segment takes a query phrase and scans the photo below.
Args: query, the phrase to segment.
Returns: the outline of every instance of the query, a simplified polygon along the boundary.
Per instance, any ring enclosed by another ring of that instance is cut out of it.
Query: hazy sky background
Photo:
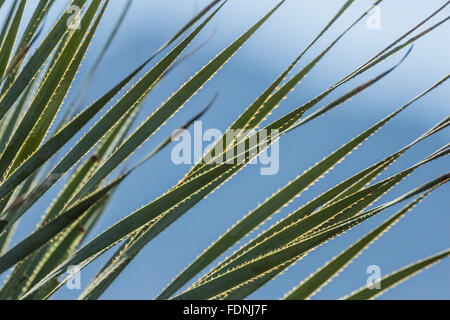
[[[273,176],[261,176],[257,166],[248,167],[196,206],[148,245],[122,274],[102,297],[106,299],[152,299],[181,271],[220,235],[266,198],[328,154],[432,85],[450,71],[450,23],[448,22],[419,41],[406,61],[390,75],[363,93],[332,112],[283,137],[280,144],[280,172]],[[223,132],[314,38],[345,1],[328,0],[312,1],[287,0],[281,8],[202,90],[132,157],[132,162],[142,157],[181,124],[204,107],[217,90],[221,95],[212,109],[203,119],[204,128],[217,128]],[[353,262],[314,298],[323,299],[339,298],[366,283],[368,265],[379,265],[383,276],[403,266],[448,248],[450,241],[449,189],[447,185],[438,189]],[[336,45],[268,119],[272,121],[309,100],[342,78],[446,2],[442,0],[384,0],[381,5],[381,30],[370,30],[363,20]],[[188,20],[210,1],[180,0],[134,0],[127,18],[100,67],[91,89],[90,102],[97,98],[153,53]],[[372,137],[328,174],[265,224],[265,228],[337,183],[409,143],[449,114],[450,89],[447,83],[407,109]],[[230,0],[190,48],[210,39],[200,51],[185,61],[152,92],[145,104],[141,121],[170,96],[173,92],[219,52],[273,7],[278,2],[273,0]],[[106,213],[92,232],[91,238],[169,189],[189,170],[189,166],[176,166],[170,161],[170,147],[134,173],[118,190]],[[400,208],[396,206],[316,250],[250,297],[276,300],[307,276]],[[450,299],[450,263],[449,258],[386,293],[380,299]],[[76,91],[119,15],[125,1],[112,0],[72,90]],[[304,58],[296,69],[306,65],[365,10],[373,1],[358,0]],[[377,179],[385,178],[419,161],[448,142],[450,136],[447,130],[415,147]],[[385,202],[447,171],[450,163],[447,157],[420,168],[378,203]],[[61,185],[59,184],[28,213],[13,241],[18,241],[31,232]],[[323,102],[320,106],[396,64],[404,53],[399,53],[372,70],[338,89]],[[109,256],[105,254],[82,272],[83,287],[93,277]],[[76,298],[80,292],[63,288],[54,298]],[[432,25],[450,14],[447,8],[420,30]],[[53,19],[59,14],[67,1],[59,1],[53,9]]]

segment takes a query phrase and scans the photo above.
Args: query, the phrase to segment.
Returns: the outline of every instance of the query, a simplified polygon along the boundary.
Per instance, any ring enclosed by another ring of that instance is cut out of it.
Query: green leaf
[[[1,47],[0,54],[0,83],[3,79],[4,75],[7,68],[17,35],[20,24],[24,10],[26,2],[25,0],[20,0],[20,2],[10,26],[8,33]]]
[[[47,274],[53,270],[53,268],[59,264],[70,255],[85,238],[89,230],[93,227],[105,208],[111,196],[99,202],[95,207],[91,207],[77,222],[63,232],[60,237],[57,237],[58,243],[54,246],[52,246],[52,251],[48,252],[51,254],[40,267],[39,270],[32,270],[37,274],[33,274],[34,280],[27,286],[22,288],[24,293],[31,286],[38,282],[40,280]],[[54,285],[49,287],[48,291],[40,291],[39,296],[35,295],[31,299],[47,299],[49,296],[58,285],[58,281],[54,280]]]
[[[18,267],[9,278],[8,281],[19,283],[26,273],[27,284],[21,286],[22,291],[14,296],[8,295],[8,299],[16,299],[38,281],[70,255],[82,240],[87,232],[92,228],[96,221],[101,215],[102,211],[97,208],[93,208],[83,216],[77,224],[67,228],[61,236],[36,252]],[[127,122],[125,117],[120,124],[113,131],[109,133],[107,138],[99,147],[91,158],[86,161],[72,177],[47,213],[44,219],[44,223],[59,213],[69,201],[83,179],[86,179],[92,171],[107,154],[110,147],[114,145],[114,141],[117,137],[118,133]],[[147,156],[121,176],[122,181],[141,165],[147,161],[171,142],[170,137],[157,147]],[[216,95],[205,109],[192,119],[185,124],[183,128],[190,126],[194,121],[202,116],[215,100]],[[44,291],[40,291],[39,296],[46,295],[53,290],[51,288]],[[19,287],[18,284],[9,286]]]
[[[65,12],[56,23],[42,43],[36,50],[9,89],[0,99],[0,121],[3,117],[29,84],[50,55],[68,29],[67,26],[67,22],[70,17],[69,13]],[[73,0],[71,4],[81,8],[85,5],[86,0]]]
[[[163,74],[196,36],[226,2],[225,2],[215,11],[195,30],[154,67],[115,104],[83,137],[69,152],[52,171],[44,182],[48,186],[42,189],[44,193],[54,183],[53,177],[63,175],[89,151],[109,130],[125,114],[143,99],[148,92],[158,81]],[[91,106],[86,109],[53,136],[43,145],[0,185],[0,198],[5,196],[37,169],[42,165],[66,143],[114,97],[147,63],[149,59],[120,83]],[[53,181],[50,185],[48,181]]]
[[[315,248],[321,244],[346,231],[369,218],[369,216],[356,216],[340,224],[299,240],[299,241],[271,252],[263,256],[228,271],[224,274],[214,278],[206,282],[201,283],[191,288],[173,299],[178,300],[202,299],[221,298],[225,298],[229,291],[234,290],[250,282],[256,282],[259,277],[263,278],[267,274],[272,276],[275,271],[282,269],[288,265],[293,263],[303,256],[309,251]],[[215,296],[222,295],[219,297]]]
[[[57,133],[53,136],[13,173],[7,181],[11,182],[12,189],[16,188],[21,182],[31,175],[69,140],[87,123],[138,73],[146,64],[143,64],[131,74],[93,104],[87,108]],[[2,213],[3,218],[6,217],[13,222],[22,216],[31,206],[35,202],[63,175],[58,173],[54,169],[44,180],[40,185],[35,188],[32,199],[18,206],[12,206]],[[67,165],[66,172],[70,169],[71,165]],[[4,229],[0,225],[0,230]],[[6,184],[2,184],[0,188]]]
[[[360,191],[326,207],[319,210],[313,214],[298,221],[267,238],[263,241],[248,249],[229,263],[223,266],[216,273],[216,275],[223,273],[227,270],[264,254],[283,245],[285,245],[296,239],[314,231],[324,225],[334,217],[338,215],[345,219],[361,211],[371,203],[378,199],[382,194],[387,192],[394,184],[401,180],[405,176],[401,175],[392,178],[388,180],[384,180],[374,185]]]
[[[310,215],[295,221],[290,224],[283,227],[278,226],[276,231],[271,230],[269,235],[265,238],[261,237],[262,241],[252,241],[252,246],[248,245],[242,248],[236,253],[233,254],[233,259],[227,259],[228,263],[223,263],[206,277],[200,281],[204,281],[212,277],[216,277],[227,270],[264,254],[281,246],[289,243],[308,234],[313,233],[320,229],[326,228],[337,224],[348,218],[353,216],[361,211],[379,198],[420,166],[445,155],[437,153],[438,157],[433,157],[429,160],[422,161],[411,167],[389,178],[383,180],[367,188],[350,195],[340,200],[330,204]],[[377,207],[377,210],[383,210],[401,201],[408,199],[412,195],[408,193],[405,197],[400,198],[381,207]],[[440,184],[441,180],[436,181],[432,181],[430,185]]]
[[[349,225],[352,227],[367,219],[380,213],[396,204],[411,198],[423,192],[426,192],[448,181],[450,175],[446,174],[423,185],[399,197],[394,200],[381,205],[340,222],[336,223],[321,230],[310,233],[310,236],[322,233],[323,230],[329,230],[338,227]],[[236,288],[231,289],[225,294],[219,296],[216,298],[235,299],[244,299],[249,295],[282,272],[294,263],[303,258],[306,254],[305,253],[289,261],[283,263],[275,267],[263,275],[259,275]],[[327,238],[317,245],[310,248],[312,250],[321,244],[333,238],[341,233],[335,235]],[[348,227],[343,229],[344,231],[348,229]],[[300,240],[305,237],[300,237]]]
[[[344,269],[346,265],[350,263],[355,258],[374,241],[395,224],[410,210],[418,203],[424,199],[430,192],[427,193],[413,201],[391,217],[382,224],[370,232],[347,249],[327,263],[321,268],[305,280],[297,287],[283,298],[287,300],[301,300],[308,299],[321,289],[324,286],[335,276]]]
[[[50,266],[56,267],[52,264],[63,259],[72,253],[74,249],[84,237],[83,230],[87,231],[95,222],[102,211],[103,204],[90,209],[81,217],[79,222],[64,230],[64,232],[55,239],[38,250],[28,257],[15,268],[5,285],[8,288],[0,298],[15,299],[19,299],[24,292],[38,279],[40,280],[40,274]],[[58,216],[79,186],[79,185],[93,170],[104,157],[116,139],[118,134],[127,123],[129,116],[128,114],[113,129],[101,143],[93,156],[87,159],[84,164],[80,166],[72,176],[58,196],[47,211],[42,220],[41,225],[44,225],[53,219]]]
[[[23,33],[22,37],[9,66],[7,72],[7,76],[2,88],[2,94],[9,88],[15,79],[20,68],[23,62],[25,57],[34,41],[37,40],[37,36],[41,33],[38,30],[44,18],[53,4],[55,0],[40,0],[34,11],[32,16],[27,25]]]
[[[257,280],[262,278],[265,282],[269,280],[265,276],[270,275],[269,279],[302,257],[309,251],[340,234],[350,229],[380,212],[375,210],[363,213],[347,219],[339,223],[301,238],[286,245],[280,243],[280,247],[261,256],[231,269],[226,272],[207,281],[196,285],[192,288],[175,298],[176,299],[196,299],[223,298],[231,291],[252,283],[258,284]]]
[[[349,300],[365,300],[372,299],[380,295],[389,289],[393,287],[424,270],[425,269],[430,267],[446,258],[450,255],[450,249],[443,252],[435,255],[428,258],[415,263],[403,268],[385,277],[379,282],[381,290],[376,288],[372,289],[367,287],[363,287],[357,291],[348,296],[347,296],[342,299]]]
[[[26,257],[41,246],[45,244],[65,228],[78,219],[81,215],[98,201],[107,195],[109,191],[113,189],[123,179],[118,179],[107,186],[81,200],[66,211],[33,233],[13,248],[0,257],[0,273],[2,273]]]
[[[4,40],[8,34],[9,26],[10,28],[11,20],[13,19],[15,10],[19,1],[20,0],[12,0],[15,2],[12,2],[5,20],[3,23],[2,29],[0,33],[0,45],[3,44]]]
[[[62,105],[76,74],[90,44],[96,30],[102,18],[106,8],[109,2],[105,2],[99,14],[83,42],[66,71],[61,81],[49,101],[46,107],[26,140],[21,147],[19,152],[12,167],[11,170],[14,170],[21,163],[28,158],[31,154],[35,152],[43,140],[59,110]],[[80,32],[86,32],[91,19],[87,21],[82,20],[81,24],[85,26],[85,28],[81,28]],[[99,1],[97,6],[94,7],[92,11],[92,18],[101,1]]]
[[[39,89],[31,105],[27,110],[20,123],[13,135],[0,159],[0,175],[4,176],[14,159],[14,162],[10,170],[15,170],[20,163],[25,160],[31,150],[21,155],[19,151],[22,146],[29,147],[24,143],[34,127],[40,121],[42,114],[44,118],[43,122],[51,122],[54,111],[49,111],[48,115],[43,113],[47,106],[55,94],[60,94],[63,99],[70,84],[72,79],[68,78],[66,80],[67,85],[61,82],[72,61],[89,25],[91,22],[102,0],[94,0],[89,7],[81,22],[81,29],[74,32],[61,54],[57,59]],[[47,130],[43,127],[43,132],[33,132],[39,144]],[[37,144],[32,139],[29,144]],[[57,109],[60,106],[55,104]],[[73,70],[75,75],[76,70]],[[49,120],[44,119],[48,117]]]
[[[285,218],[281,220],[237,250],[206,275],[199,280],[200,283],[206,279],[210,278],[225,266],[249,249],[254,247],[270,237],[298,221],[302,220],[324,205],[333,200],[337,199],[350,188],[361,182],[371,181],[392,162],[381,162],[383,163],[378,163],[362,171],[339,184],[293,212]],[[367,183],[362,183],[362,187],[355,188],[354,192],[349,193],[349,195],[361,190]]]
[[[12,133],[17,127],[19,120],[20,122],[20,117],[24,112],[25,109],[28,105],[28,101],[31,97],[33,95],[37,79],[34,79],[30,84],[22,95],[17,105],[13,111],[9,113],[9,114],[4,120],[1,126],[0,137],[0,154],[3,153],[8,141],[10,138]]]

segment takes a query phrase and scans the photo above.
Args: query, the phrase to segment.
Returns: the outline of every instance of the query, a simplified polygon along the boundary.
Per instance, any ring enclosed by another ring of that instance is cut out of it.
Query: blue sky
[[[450,71],[449,22],[417,42],[411,54],[401,66],[386,78],[341,107],[284,137],[280,144],[280,172],[273,176],[260,176],[258,167],[250,166],[196,206],[148,245],[129,266],[104,295],[104,299],[152,299],[199,254],[244,215],[281,187],[328,154],[429,87]],[[218,90],[220,97],[203,119],[203,126],[224,131],[243,111],[291,62],[310,42],[344,2],[332,0],[314,1],[287,0],[281,8],[202,90],[132,157],[131,161],[137,161],[187,119],[199,111]],[[339,298],[366,283],[368,265],[379,265],[383,275],[447,248],[450,242],[449,185],[438,189],[353,262],[314,298],[323,299]],[[385,0],[381,5],[381,29],[370,30],[364,21],[347,34],[289,96],[267,121],[273,120],[304,103],[342,78],[443,4],[445,0]],[[182,0],[134,0],[126,21],[102,63],[90,93],[91,101],[102,94],[157,49],[186,21],[209,1]],[[265,228],[350,175],[406,145],[449,114],[450,91],[447,83],[407,109],[354,152],[343,162],[264,225]],[[271,0],[230,0],[191,47],[210,39],[202,49],[184,62],[150,95],[145,104],[141,121],[163,102],[184,82],[278,2]],[[154,199],[177,183],[190,166],[176,166],[171,162],[169,149],[162,152],[131,176],[118,190],[107,211],[93,231],[92,236]],[[303,279],[397,210],[397,206],[316,250],[255,294],[251,298],[277,299]],[[380,299],[450,299],[450,264],[447,260],[389,291]],[[73,88],[75,92],[120,13],[124,1],[112,0]],[[373,1],[358,0],[305,57],[296,70],[308,63],[346,27],[370,5]],[[379,178],[386,177],[415,163],[448,142],[450,136],[447,130],[411,150]],[[423,167],[394,189],[383,201],[389,200],[447,171],[450,161],[446,158]],[[57,192],[59,184],[35,206],[21,224],[21,230],[13,241],[18,241],[34,228],[43,212]],[[400,53],[339,89],[328,98],[327,102],[389,68],[401,59]],[[107,253],[83,271],[82,281],[85,286],[107,259]],[[79,292],[62,288],[54,298],[76,298]],[[450,9],[446,8],[430,22],[424,28],[449,15]],[[62,10],[65,1],[57,4]],[[54,8],[55,18],[60,9]]]

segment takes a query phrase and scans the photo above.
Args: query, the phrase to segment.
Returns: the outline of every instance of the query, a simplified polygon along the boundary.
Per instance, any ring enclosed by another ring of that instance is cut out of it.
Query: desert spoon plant
[[[281,1],[196,73],[138,126],[136,122],[146,98],[182,60],[191,44],[232,0],[214,0],[184,25],[157,51],[97,100],[86,105],[87,93],[94,77],[102,78],[99,66],[127,15],[132,1],[125,1],[123,10],[73,101],[66,101],[73,83],[97,31],[108,12],[109,0],[73,0],[47,33],[43,23],[54,7],[55,0],[0,0],[0,8],[5,16],[0,31],[0,274],[9,272],[0,290],[0,299],[50,299],[74,274],[69,272],[74,265],[80,271],[103,254],[114,249],[110,258],[81,293],[80,299],[99,299],[120,274],[147,245],[197,204],[220,187],[286,134],[296,134],[296,129],[335,109],[393,72],[409,55],[413,44],[449,21],[449,16],[422,30],[423,25],[445,10],[450,2],[446,2],[371,58],[317,96],[268,124],[263,123],[281,103],[341,40],[368,15],[369,10],[364,12],[316,56],[297,71],[296,66],[348,10],[355,1],[347,0],[311,42],[230,126],[227,130],[179,182],[166,192],[88,241],[87,237],[100,217],[108,211],[108,205],[119,185],[126,185],[129,175],[171,143],[170,137],[134,165],[126,167],[127,159],[160,129],[204,86],[208,83],[233,56],[288,0]],[[156,299],[244,299],[322,245],[398,204],[406,202],[397,212],[302,281],[292,279],[292,288],[283,299],[308,299],[320,290],[365,249],[430,194],[448,183],[450,173],[444,172],[423,185],[411,187],[409,192],[381,204],[375,204],[413,172],[446,156],[450,149],[445,145],[415,164],[378,181],[373,181],[409,150],[447,128],[450,123],[450,117],[445,118],[407,145],[347,178],[298,208],[256,236],[246,237],[323,177],[352,152],[404,110],[414,107],[414,103],[447,83],[448,73],[385,117],[303,172],[252,210],[207,248],[158,295]],[[349,299],[371,299],[426,268],[449,257],[450,249],[446,249],[378,280],[376,288],[364,287],[342,298]],[[60,189],[35,230],[17,243],[11,242],[21,218],[35,210],[37,201],[52,191],[54,186]],[[319,108],[321,103],[338,88],[390,58],[396,58],[398,63]],[[214,102],[216,95],[205,109],[183,125],[184,130],[199,119]],[[243,239],[247,242],[226,257],[222,257]],[[28,20],[24,13],[30,6],[35,10]],[[222,261],[208,271],[204,270],[221,257]],[[237,130],[238,134],[229,139],[227,134]],[[380,6],[384,0],[377,0],[372,5]],[[22,25],[26,26],[21,37],[19,32]],[[222,161],[231,152],[232,158]],[[80,9],[74,17],[73,8]]]

